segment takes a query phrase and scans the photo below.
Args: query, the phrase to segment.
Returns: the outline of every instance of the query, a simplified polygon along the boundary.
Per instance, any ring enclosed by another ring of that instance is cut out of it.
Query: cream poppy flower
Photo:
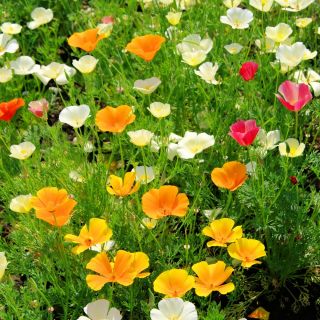
[[[250,21],[251,23],[253,19],[253,14],[250,10],[246,9],[242,9],[237,7],[238,8],[232,8],[227,10],[227,15],[225,16],[221,16],[220,18],[220,22],[230,25],[233,29],[244,29],[249,28]]]
[[[5,271],[7,268],[8,262],[5,256],[5,252],[0,252],[0,280],[1,280],[3,276]]]
[[[273,4],[273,1],[275,0],[250,0],[249,4],[255,8],[256,9],[265,12],[269,12]]]
[[[142,147],[147,145],[150,144],[151,140],[154,135],[153,133],[147,130],[143,129],[135,131],[128,131],[127,134],[128,134],[130,138],[130,142],[137,146]]]
[[[195,5],[196,5],[197,1],[198,0],[176,0],[176,4],[178,8],[182,10],[186,10]]]
[[[280,130],[276,130],[267,132],[263,129],[260,129],[257,135],[256,139],[260,146],[257,151],[259,152],[260,156],[265,157],[267,153],[268,150],[272,150],[278,147],[278,143],[280,142]]]
[[[151,103],[149,108],[148,109],[154,117],[159,118],[163,118],[168,116],[171,112],[171,108],[170,104],[166,104],[159,102],[154,102],[152,103]]]
[[[90,109],[88,105],[81,105],[79,106],[70,106],[65,108],[60,112],[59,117],[59,121],[63,123],[65,123],[73,127],[74,128],[78,128],[84,125],[85,121],[89,117],[90,113]]]
[[[179,43],[176,47],[180,54],[182,54],[186,52],[201,51],[202,51],[206,54],[210,52],[213,46],[213,40],[209,38],[204,38],[203,40],[199,34],[191,34],[184,38],[181,43]]]
[[[20,160],[24,160],[28,158],[32,155],[36,148],[34,144],[30,142],[23,142],[18,145],[12,145],[10,148],[10,152],[11,152],[9,156]]]
[[[312,21],[312,18],[297,18],[295,22],[296,26],[300,28],[304,28],[308,26]]]
[[[14,212],[21,213],[27,213],[32,209],[31,200],[33,198],[32,194],[27,194],[29,195],[20,195],[12,199],[9,206],[10,210]]]
[[[199,70],[195,70],[195,74],[196,74],[202,78],[205,81],[210,84],[217,85],[221,83],[221,82],[216,80],[215,78],[218,68],[219,68],[218,63],[215,63],[213,66],[213,63],[209,62],[205,62],[207,63],[203,63],[199,68]]]
[[[17,41],[18,40],[12,39],[12,36],[7,34],[2,33],[1,35],[0,33],[0,56],[4,55],[6,53],[14,53],[19,49],[19,45]]]
[[[136,173],[135,180],[140,183],[142,184],[146,184],[149,183],[155,179],[155,175],[153,167],[137,166],[137,167],[132,170],[132,171]]]
[[[223,4],[228,8],[232,8],[237,7],[241,4],[242,0],[223,0]]]
[[[104,38],[108,38],[111,34],[113,29],[113,23],[101,23],[103,24],[98,24],[96,28],[98,29],[98,35],[103,35]]]
[[[142,80],[138,80],[134,82],[134,89],[135,89],[144,94],[150,94],[155,91],[160,84],[161,84],[161,80],[160,79],[156,77],[153,77],[148,79]]]
[[[50,9],[46,9],[42,7],[37,7],[39,8],[35,8],[31,13],[31,19],[32,17],[33,21],[27,23],[28,28],[32,30],[37,28],[42,25],[49,23],[53,18],[53,11]]]
[[[178,24],[179,24],[182,14],[182,12],[176,12],[170,11],[166,16],[166,18],[171,25],[176,26]]]
[[[288,70],[289,70],[297,66],[304,58],[306,49],[305,45],[301,42],[297,42],[291,45],[285,45],[283,44],[279,46],[276,52],[276,59],[279,60],[280,64]]]
[[[228,45],[225,45],[224,47],[229,53],[234,55],[239,53],[243,48],[243,46],[241,44],[237,43],[232,43]]]
[[[95,69],[96,65],[99,60],[90,55],[86,55],[77,60],[73,60],[72,63],[74,67],[82,73],[85,74],[90,73]]]
[[[279,144],[279,151],[281,156],[293,157],[297,157],[302,155],[304,151],[305,147],[305,144],[303,143],[299,143],[298,139],[290,138]],[[288,152],[287,149],[287,148],[289,148]]]
[[[182,61],[191,66],[196,66],[203,62],[206,58],[206,56],[207,56],[205,52],[201,50],[197,51],[190,51],[182,53]]]
[[[304,71],[296,71],[293,76],[294,79],[299,83],[304,83],[312,87],[314,94],[315,97],[320,96],[320,74],[316,73],[314,70],[310,69],[309,68],[305,76]]]
[[[157,224],[158,220],[150,218],[146,218],[148,217],[141,219],[142,223],[141,226],[143,229],[146,228],[150,230],[155,228],[156,224]]]
[[[275,0],[275,2],[276,2],[281,6],[284,8],[288,7],[290,5],[290,1],[292,0]]]
[[[277,26],[273,27],[267,27],[266,30],[266,37],[274,41],[274,42],[281,43],[287,40],[292,33],[293,31],[289,25],[285,23],[279,23]]]
[[[41,66],[40,70],[34,74],[40,79],[40,81],[45,85],[52,79],[59,85],[63,85],[68,83],[68,78],[69,78],[73,77],[76,73],[75,69],[64,64],[62,64],[55,62],[53,62],[46,66]]]
[[[0,28],[3,33],[10,35],[19,34],[21,32],[22,26],[18,24],[14,23],[6,22],[2,24]]]
[[[12,70],[8,68],[4,67],[2,68],[0,68],[0,83],[5,83],[11,80],[13,76]]]
[[[314,2],[316,0],[289,0],[289,6],[288,6],[282,9],[284,10],[294,12],[298,12],[306,8]]]
[[[12,70],[13,69],[15,74],[18,75],[26,75],[33,74],[39,71],[40,69],[40,65],[36,64],[32,58],[28,56],[21,56],[15,60],[10,62],[10,66]]]
[[[84,177],[78,172],[74,170],[73,170],[69,172],[69,178],[74,181],[77,182],[81,183],[85,181]]]

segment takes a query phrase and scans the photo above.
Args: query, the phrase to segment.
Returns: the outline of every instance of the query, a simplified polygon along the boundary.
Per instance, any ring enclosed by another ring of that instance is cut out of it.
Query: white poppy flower
[[[178,24],[179,24],[182,14],[182,12],[176,12],[170,11],[166,16],[167,19],[170,24],[174,26]]]
[[[265,12],[269,12],[273,4],[273,1],[275,0],[250,0],[249,4],[255,8],[256,9]]]
[[[142,183],[140,184],[145,184],[149,183],[155,179],[155,175],[153,167],[138,166],[131,171],[136,173],[136,177],[135,179],[136,181]]]
[[[173,320],[171,319],[180,320],[198,320],[198,315],[195,306],[190,302],[184,301],[180,298],[169,298],[163,299],[158,303],[158,309],[152,309],[150,313],[151,320]]]
[[[191,66],[196,66],[203,62],[206,58],[207,56],[205,52],[201,50],[197,50],[199,51],[191,51],[183,52],[182,55],[182,61]]]
[[[40,81],[45,85],[52,79],[59,85],[63,85],[68,83],[68,78],[69,78],[75,75],[76,71],[75,69],[64,64],[62,64],[55,62],[53,62],[46,66],[41,66],[40,70],[34,74],[40,79]]]
[[[84,125],[85,121],[89,117],[90,113],[90,109],[88,105],[81,105],[79,106],[70,106],[65,108],[60,112],[59,117],[59,121],[63,123],[65,123],[73,127],[74,128],[78,128]]]
[[[31,19],[32,17],[33,21],[27,23],[28,28],[32,30],[37,28],[42,25],[49,23],[53,18],[53,11],[50,9],[46,9],[42,7],[38,7],[33,10],[31,14]]]
[[[314,2],[316,0],[289,0],[289,6],[285,7],[283,10],[294,12],[298,12],[306,8]]]
[[[231,8],[227,10],[227,16],[221,16],[220,18],[220,22],[230,25],[233,29],[244,29],[249,28],[250,21],[251,23],[253,19],[253,14],[250,10],[246,9],[242,9],[237,7],[235,8]]]
[[[295,22],[296,26],[300,28],[304,28],[308,26],[312,21],[312,18],[297,18]]]
[[[10,151],[11,153],[9,156],[20,160],[24,160],[30,157],[35,150],[36,148],[34,144],[30,142],[23,142],[18,145],[13,145],[10,147]]]
[[[279,144],[279,151],[281,156],[293,157],[297,157],[302,155],[305,148],[305,144],[303,143],[299,143],[298,139],[290,138]],[[287,148],[288,146],[289,150],[287,152]]]
[[[290,2],[290,0],[275,0],[275,2],[276,2],[281,6],[285,8],[289,6]]]
[[[212,64],[214,63],[208,62],[204,63],[199,67],[199,70],[195,70],[195,74],[196,74],[202,78],[205,81],[210,84],[217,85],[221,83],[221,82],[216,80],[215,78],[218,68],[219,68],[218,63],[215,63],[215,65]]]
[[[182,10],[186,10],[191,7],[195,5],[197,2],[197,0],[176,0],[176,4],[178,8]]]
[[[39,71],[40,69],[40,65],[36,64],[32,58],[28,56],[20,56],[15,60],[10,62],[10,66],[12,70],[13,69],[15,74],[18,75],[26,75],[33,74]]]
[[[241,44],[237,43],[232,43],[228,45],[225,45],[224,47],[229,53],[235,55],[233,54],[238,54],[243,48],[243,46]]]
[[[12,36],[7,34],[2,33],[1,35],[0,33],[0,56],[4,55],[6,53],[14,53],[19,49],[19,45],[17,41],[18,40],[12,39]]]
[[[113,240],[109,240],[102,244],[97,244],[90,247],[89,249],[96,252],[105,252],[109,251],[114,247],[115,243],[115,241]]]
[[[110,302],[104,299],[100,299],[90,303],[84,308],[84,312],[86,313],[88,317],[82,316],[77,319],[78,320],[120,320],[123,318],[122,317],[119,310],[115,308],[110,308]]]
[[[263,129],[260,129],[257,135],[257,139],[258,143],[262,146],[263,149],[268,150],[272,150],[276,148],[277,147],[280,140],[280,130],[276,130],[267,132]]]
[[[0,252],[0,280],[1,280],[3,276],[5,271],[7,268],[8,262],[5,256],[5,252]]]
[[[84,178],[81,174],[74,170],[73,170],[69,172],[69,178],[74,181],[77,182],[81,183],[84,182],[85,179]]]
[[[301,42],[297,42],[292,45],[287,45],[281,44],[278,48],[276,52],[276,59],[280,61],[281,65],[287,66],[288,70],[289,70],[297,66],[303,59],[305,55],[305,51],[306,49],[305,45]]]
[[[170,114],[171,110],[171,105],[166,103],[166,104],[159,102],[155,102],[151,103],[149,108],[148,109],[154,117],[158,118],[162,118],[166,117]]]
[[[274,41],[274,42],[281,43],[288,39],[288,38],[292,33],[293,32],[291,28],[288,24],[284,23],[279,23],[277,26],[273,27],[267,27],[266,30],[266,37]]]
[[[27,213],[32,209],[31,200],[34,197],[30,194],[26,195],[20,195],[12,199],[9,206],[10,210],[14,212],[21,213]]]
[[[0,28],[3,33],[10,35],[19,34],[21,32],[22,26],[18,24],[14,23],[6,22],[2,24]]]
[[[186,52],[198,51],[202,51],[206,54],[210,52],[213,46],[213,41],[209,38],[204,38],[203,40],[199,34],[191,34],[184,38],[181,43],[179,43],[176,47],[178,51],[182,54]]]
[[[4,83],[10,81],[12,79],[13,75],[12,70],[8,68],[4,67],[2,68],[0,68],[0,83]]]
[[[77,60],[73,60],[72,63],[74,67],[84,74],[90,73],[95,69],[96,65],[99,60],[90,55],[86,55]]]
[[[316,73],[314,70],[310,69],[309,68],[306,75],[304,75],[303,71],[296,71],[293,76],[294,79],[299,83],[304,83],[312,87],[315,97],[320,96],[320,74]]]
[[[228,8],[238,7],[241,4],[242,0],[223,0],[223,4]]]
[[[143,129],[139,130],[133,131],[128,131],[127,134],[128,134],[130,138],[130,142],[137,146],[142,147],[147,145],[150,144],[151,140],[154,135],[153,133],[147,130]]]
[[[160,79],[156,77],[153,77],[148,79],[142,80],[138,80],[134,82],[134,89],[135,89],[144,94],[150,94],[155,91],[160,84],[161,84],[161,80]]]
[[[157,224],[158,220],[150,218],[144,218],[140,221],[142,221],[141,227],[144,229],[146,228],[150,230],[155,228],[156,224]]]

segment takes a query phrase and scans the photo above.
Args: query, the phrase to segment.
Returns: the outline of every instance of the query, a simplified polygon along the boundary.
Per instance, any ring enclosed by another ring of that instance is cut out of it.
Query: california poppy
[[[52,225],[60,227],[67,223],[71,215],[73,209],[77,203],[75,200],[70,197],[65,189],[59,189],[55,187],[45,187],[38,191],[36,197],[31,198],[31,206],[35,209],[36,213],[36,217],[47,222]]]
[[[165,38],[161,36],[155,35],[147,35],[143,36],[140,36],[135,38],[126,46],[126,50],[140,57],[146,61],[152,61],[156,54],[160,49],[163,42],[165,42]]]
[[[17,110],[23,106],[24,106],[25,103],[23,99],[21,98],[16,98],[6,102],[4,102],[0,103],[0,120],[6,121],[10,121],[15,114]]]
[[[115,108],[108,106],[102,109],[97,112],[95,120],[96,124],[101,131],[106,132],[120,133],[123,132],[127,125],[131,124],[135,120],[136,116],[134,115],[131,107],[127,105],[122,105]]]
[[[251,318],[263,320],[268,320],[270,315],[270,312],[266,311],[263,307],[258,307],[258,308],[253,311],[253,312],[248,315],[248,318]]]
[[[256,137],[260,129],[256,124],[256,120],[240,120],[230,126],[230,130],[229,135],[234,139],[242,146],[247,146],[252,144]]]
[[[221,188],[225,188],[231,191],[234,191],[240,187],[244,183],[247,178],[246,170],[246,166],[236,161],[232,161],[224,164],[222,168],[214,168],[211,174],[211,179],[215,185]]]
[[[145,269],[149,267],[149,258],[145,253],[141,252],[137,252],[133,253],[122,250],[119,250],[114,258],[114,262],[110,262],[108,257],[106,253],[102,252],[98,254],[93,258],[89,262],[86,267],[88,269],[98,273],[98,275],[87,275],[86,279],[88,286],[92,289],[96,291],[101,289],[105,284],[111,282],[115,282],[125,286],[128,286],[132,284],[135,278],[142,278],[146,277],[151,273],[145,272],[141,272]]]
[[[239,73],[244,80],[247,81],[254,79],[255,75],[258,70],[258,66],[259,67],[257,63],[251,61],[243,63],[239,71]]]
[[[151,218],[155,219],[159,219],[163,217],[171,215],[181,217],[185,216],[188,210],[189,202],[187,195],[184,193],[178,193],[178,188],[175,186],[169,186],[163,186],[158,189],[152,189],[143,195],[142,200],[142,208],[144,213]]]
[[[68,44],[72,47],[80,48],[81,49],[87,52],[89,52],[93,51],[96,47],[99,41],[104,38],[104,36],[98,34],[99,30],[100,29],[96,28],[94,29],[89,29],[83,32],[77,32],[68,38]]]
[[[139,189],[140,185],[138,182],[134,184],[136,175],[135,172],[127,172],[124,177],[124,180],[120,177],[114,175],[110,175],[108,184],[107,185],[107,190],[111,195],[115,195],[123,197],[134,193]]]

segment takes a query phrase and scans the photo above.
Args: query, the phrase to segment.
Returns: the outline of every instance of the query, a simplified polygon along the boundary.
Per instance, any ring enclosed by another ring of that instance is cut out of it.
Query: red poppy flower
[[[23,99],[21,98],[16,98],[14,99],[13,99],[8,102],[4,102],[0,103],[0,120],[9,121],[10,121],[15,114],[17,110],[23,106],[24,106],[25,103]]]
[[[247,146],[252,144],[258,133],[260,129],[256,124],[256,120],[239,120],[239,121],[230,126],[230,130],[229,135],[233,138],[242,146]]]
[[[249,62],[245,62],[241,67],[239,71],[239,73],[241,76],[245,81],[249,81],[253,79],[254,79],[255,75],[258,70],[258,64],[254,62],[250,61]]]

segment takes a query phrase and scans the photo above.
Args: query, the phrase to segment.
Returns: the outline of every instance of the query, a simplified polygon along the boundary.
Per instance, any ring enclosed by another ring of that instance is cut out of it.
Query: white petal
[[[100,299],[88,304],[84,309],[85,313],[89,316],[91,320],[95,320],[106,319],[107,317],[108,311],[110,306],[110,302],[109,301],[104,299]]]

